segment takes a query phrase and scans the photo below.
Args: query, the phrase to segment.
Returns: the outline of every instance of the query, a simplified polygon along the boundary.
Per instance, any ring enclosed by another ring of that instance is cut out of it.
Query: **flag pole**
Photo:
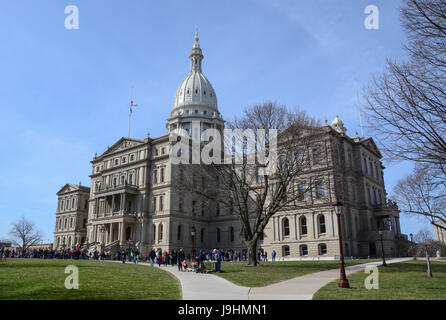
[[[128,130],[128,138],[130,138],[130,134],[131,120],[132,109],[133,93],[133,86],[131,89],[131,95],[129,111],[129,115]]]

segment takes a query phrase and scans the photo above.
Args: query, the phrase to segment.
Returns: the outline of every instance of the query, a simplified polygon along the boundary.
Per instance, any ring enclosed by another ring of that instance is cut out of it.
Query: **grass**
[[[434,300],[438,299],[442,300],[446,299],[446,264],[443,262],[432,262],[433,278],[427,277],[427,268],[426,261],[409,261],[401,263],[391,264],[386,267],[379,267],[379,289],[373,289],[367,290],[363,282],[368,275],[363,272],[355,273],[347,277],[350,283],[350,289],[339,289],[337,286],[337,281],[332,282],[322,288],[314,295],[313,299],[318,300]]]
[[[167,300],[181,299],[181,290],[177,279],[168,273],[157,268],[152,268],[145,266],[129,264],[114,263],[103,261],[71,260],[10,259],[5,262],[0,263],[0,300],[38,300],[73,299],[80,300],[85,299],[92,300],[101,299],[108,300],[123,299],[130,300],[134,299]],[[67,265],[74,265],[78,267],[79,273],[79,289],[66,289],[64,284],[66,277],[70,275],[63,273]]]
[[[262,262],[259,267],[247,267],[247,262],[222,262],[221,268],[222,272],[215,274],[232,282],[240,286],[255,287],[260,287],[286,280],[307,274],[332,269],[339,268],[339,261],[335,260],[328,260],[324,261],[288,261]],[[348,266],[375,261],[378,260],[346,260],[344,265]],[[212,269],[211,263],[207,263],[205,268]]]

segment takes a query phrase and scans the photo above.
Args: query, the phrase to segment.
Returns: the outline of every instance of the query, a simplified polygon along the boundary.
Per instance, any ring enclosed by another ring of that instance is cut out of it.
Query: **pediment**
[[[123,151],[123,150],[131,148],[138,145],[142,145],[145,141],[128,138],[123,137],[105,151],[100,157]]]

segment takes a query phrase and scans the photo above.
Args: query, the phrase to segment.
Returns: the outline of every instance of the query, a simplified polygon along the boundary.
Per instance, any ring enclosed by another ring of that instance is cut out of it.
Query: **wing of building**
[[[195,230],[194,243],[196,249],[208,249],[217,248],[245,251],[245,246],[239,237],[240,227],[237,215],[232,212],[190,197],[185,197],[173,188],[172,179],[176,169],[169,159],[170,148],[169,133],[181,127],[192,135],[192,121],[199,121],[201,129],[214,128],[221,130],[224,126],[224,121],[218,109],[217,96],[210,82],[202,72],[203,55],[197,34],[190,55],[190,72],[178,87],[174,100],[174,105],[166,124],[167,134],[159,137],[147,137],[143,139],[122,138],[101,154],[92,158],[91,188],[68,184],[57,193],[59,198],[54,241],[56,248],[69,247],[79,244],[93,249],[114,252],[118,250],[138,250],[145,255],[152,248],[170,251],[184,248],[187,253],[192,251],[192,230]],[[337,226],[332,204],[336,195],[341,195],[344,200],[342,223],[344,254],[348,257],[372,257],[380,255],[381,245],[378,227],[384,225],[382,236],[386,256],[405,255],[406,236],[401,234],[398,209],[395,204],[387,201],[381,155],[372,138],[348,137],[343,122],[337,116],[331,125],[325,124],[320,129],[322,135],[312,148],[312,168],[324,173],[324,178],[320,183],[321,187],[306,195],[300,200],[308,204],[307,209],[291,207],[275,215],[270,221],[259,244],[259,248],[270,253],[274,250],[285,258],[336,258],[339,254]]]

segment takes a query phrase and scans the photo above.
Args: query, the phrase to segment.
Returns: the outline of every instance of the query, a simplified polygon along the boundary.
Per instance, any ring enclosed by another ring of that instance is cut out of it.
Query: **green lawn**
[[[36,299],[42,300],[65,299],[148,299],[156,300],[161,299],[166,300],[181,299],[181,290],[177,279],[165,271],[155,268],[139,265],[115,263],[103,261],[71,260],[10,259],[0,263],[0,300],[21,299],[27,300]],[[78,267],[79,273],[79,289],[65,289],[64,282],[68,275],[64,273],[66,265],[74,265]]]
[[[364,280],[369,275],[362,272],[354,273],[348,277],[351,289],[339,289],[337,286],[338,280],[330,283],[322,288],[314,295],[313,299],[318,300],[400,300],[408,299],[409,300],[421,299],[430,300],[439,299],[443,300],[446,299],[446,263],[442,262],[432,262],[432,267],[434,278],[427,278],[427,270],[426,261],[410,261],[401,263],[391,264],[386,267],[379,267],[379,289],[373,289],[367,290],[364,285]]]
[[[254,287],[266,286],[267,285],[307,274],[332,269],[339,268],[339,260],[328,260],[326,261],[288,261],[262,262],[259,267],[247,267],[247,262],[222,262],[221,273],[214,273],[217,275],[241,286]],[[346,266],[376,261],[378,260],[346,260],[345,262]],[[212,268],[210,262],[205,265],[208,269]]]

